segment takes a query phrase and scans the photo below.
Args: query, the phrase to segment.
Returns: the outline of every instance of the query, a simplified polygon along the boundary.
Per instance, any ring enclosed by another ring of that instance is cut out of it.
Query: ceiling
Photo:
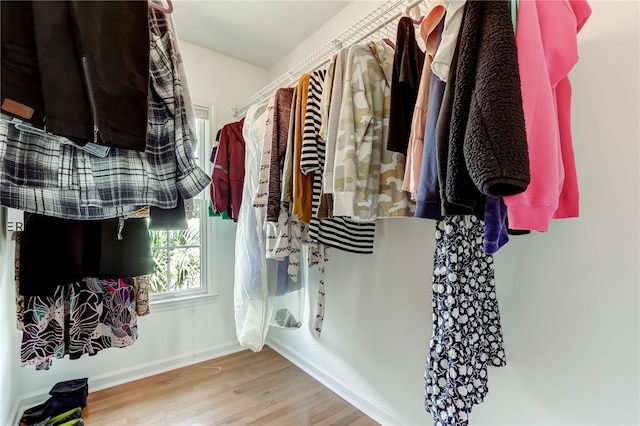
[[[322,1],[318,0],[294,1],[272,1],[268,0],[254,1],[236,0],[232,1],[212,0],[173,0],[174,9],[172,14],[177,33],[180,39],[264,68],[269,68],[346,6],[351,0]]]

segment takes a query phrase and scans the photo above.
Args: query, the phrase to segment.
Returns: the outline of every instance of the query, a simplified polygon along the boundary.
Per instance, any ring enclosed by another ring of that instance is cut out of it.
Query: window
[[[207,272],[207,263],[202,260],[206,258],[207,246],[207,216],[208,192],[205,188],[194,200],[193,218],[187,220],[188,228],[180,230],[159,231],[155,230],[149,230],[152,251],[155,268],[155,272],[150,278],[150,293],[152,303],[157,304],[214,295],[208,285]],[[209,108],[194,106],[196,117],[196,126],[198,142],[195,152],[199,166],[206,171],[210,171],[208,154],[207,150],[210,145],[210,130],[212,121]]]

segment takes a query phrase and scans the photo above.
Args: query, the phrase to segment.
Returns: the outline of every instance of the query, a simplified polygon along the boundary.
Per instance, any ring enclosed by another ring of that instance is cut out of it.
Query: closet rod
[[[373,29],[361,36],[356,40],[350,44],[356,44],[360,42],[368,37],[395,20],[401,16],[402,16],[403,12],[399,11],[392,16],[388,18],[378,25]],[[410,9],[422,3],[422,0],[417,0],[409,4],[406,9]]]
[[[297,82],[301,74],[317,69],[331,60],[333,54],[343,47],[348,47],[363,40],[389,24],[402,15],[402,11],[398,11],[398,6],[404,6],[408,10],[420,4],[425,0],[392,0],[384,3],[352,27],[341,34],[287,71],[257,92],[238,107],[232,108],[235,118],[243,117],[250,106],[267,99],[279,88],[293,85]]]

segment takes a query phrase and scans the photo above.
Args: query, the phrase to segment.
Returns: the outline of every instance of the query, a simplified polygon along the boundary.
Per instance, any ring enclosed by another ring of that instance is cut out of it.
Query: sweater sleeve
[[[277,222],[280,211],[281,197],[282,165],[286,152],[288,137],[289,124],[293,97],[293,88],[281,88],[276,91],[273,126],[272,146],[270,160],[267,205],[267,221],[272,222]]]
[[[301,158],[300,167],[302,173],[307,174],[311,172],[319,171],[318,142],[321,121],[320,112],[323,83],[326,71],[324,70],[317,70],[312,73],[308,90],[307,105],[304,118],[304,129]]]
[[[564,171],[559,144],[558,124],[553,92],[545,58],[538,13],[538,2],[528,0],[520,2],[518,17],[516,40],[518,51],[518,60],[521,82],[521,89],[530,163],[531,180],[525,192],[503,198],[508,209],[509,227],[513,229],[525,229],[546,232],[550,222],[558,206],[558,200],[564,178]]]

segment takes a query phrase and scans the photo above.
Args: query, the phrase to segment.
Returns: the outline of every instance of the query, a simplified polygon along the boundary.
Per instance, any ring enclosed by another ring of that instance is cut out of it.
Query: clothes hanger
[[[166,14],[168,14],[172,13],[173,9],[173,5],[171,0],[165,0],[167,4],[166,8],[159,4],[154,1],[149,1],[147,4],[153,8]]]
[[[382,30],[386,36],[381,40],[384,42],[388,45],[393,49],[395,50],[395,45],[388,25],[385,25]]]
[[[414,24],[416,25],[420,25],[426,17],[424,15],[420,15],[421,11],[419,5],[417,5],[411,8],[409,7],[405,8],[403,15],[405,17],[411,18]],[[418,16],[417,20],[416,16]]]

